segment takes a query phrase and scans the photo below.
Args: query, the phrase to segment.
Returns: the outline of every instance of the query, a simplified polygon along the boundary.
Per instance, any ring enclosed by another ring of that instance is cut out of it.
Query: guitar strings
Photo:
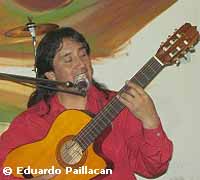
[[[151,62],[151,64],[147,65],[144,69],[146,69],[150,67],[151,69],[153,68],[151,68],[152,67],[152,64],[155,65],[154,68],[157,68],[160,67],[160,63],[159,64],[155,64],[154,61],[153,62]],[[83,131],[81,131],[79,135],[80,135],[81,140],[83,138],[86,136],[90,133],[90,129],[88,129],[88,131],[87,131],[88,132],[83,134]],[[99,120],[98,117],[95,117],[97,120],[96,122]],[[113,102],[114,103],[114,105],[117,103]],[[117,99],[117,102],[118,102],[118,99]],[[116,99],[114,99],[116,101]],[[112,101],[110,103],[112,103]],[[96,125],[95,123],[94,125]],[[134,77],[136,77],[134,76]],[[120,91],[119,92],[120,92]],[[108,107],[109,108],[109,107]],[[102,114],[101,114],[102,115]],[[98,115],[97,115],[98,116]],[[88,131],[89,131],[89,132]],[[82,134],[83,134],[83,135]],[[82,136],[81,135],[82,135]],[[76,139],[75,140],[76,140]]]

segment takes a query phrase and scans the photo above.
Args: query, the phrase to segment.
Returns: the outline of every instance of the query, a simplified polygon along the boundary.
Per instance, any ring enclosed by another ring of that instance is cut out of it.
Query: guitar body
[[[91,120],[90,116],[81,111],[75,110],[69,110],[65,111],[58,116],[50,129],[46,137],[40,141],[22,146],[10,152],[7,157],[4,163],[4,167],[11,167],[13,171],[12,175],[18,177],[24,177],[17,173],[16,169],[19,167],[27,168],[30,166],[31,169],[52,169],[52,165],[56,169],[62,170],[62,173],[58,175],[53,179],[58,180],[63,180],[67,179],[74,180],[87,180],[98,175],[95,174],[74,174],[73,172],[66,174],[66,170],[65,167],[69,167],[77,169],[82,166],[87,166],[87,169],[105,169],[106,165],[105,161],[100,157],[96,155],[93,149],[93,144],[91,144],[83,154],[81,151],[81,147],[76,143],[72,143],[72,138]],[[66,153],[64,149],[69,149],[69,152]],[[66,158],[67,163],[62,160]],[[67,141],[68,143],[63,146]],[[35,175],[34,173],[34,177],[40,174]]]

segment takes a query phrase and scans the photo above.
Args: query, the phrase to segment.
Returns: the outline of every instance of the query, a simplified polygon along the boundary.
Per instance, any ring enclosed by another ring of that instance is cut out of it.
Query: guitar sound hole
[[[79,144],[76,142],[72,140],[68,140],[70,141],[64,142],[64,143],[61,147],[60,151],[61,157],[64,162],[69,165],[73,165],[78,163],[82,158],[83,154],[82,151],[83,151]]]
[[[87,158],[87,150],[82,151],[84,150],[82,148],[79,144],[79,143],[72,139],[75,137],[73,135],[69,135],[62,138],[58,144],[56,150],[56,157],[59,164],[64,168],[68,167],[69,166],[73,168],[77,168],[83,165],[85,162]]]

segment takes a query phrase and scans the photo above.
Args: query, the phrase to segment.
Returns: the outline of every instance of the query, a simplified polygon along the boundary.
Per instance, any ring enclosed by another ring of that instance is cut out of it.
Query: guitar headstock
[[[192,51],[194,46],[198,43],[200,36],[199,31],[198,33],[197,28],[196,26],[192,26],[190,23],[186,23],[178,29],[166,42],[162,44],[160,48],[158,50],[155,56],[165,65],[171,65],[176,63],[177,65],[180,61],[180,57],[181,58],[185,55],[190,51]]]

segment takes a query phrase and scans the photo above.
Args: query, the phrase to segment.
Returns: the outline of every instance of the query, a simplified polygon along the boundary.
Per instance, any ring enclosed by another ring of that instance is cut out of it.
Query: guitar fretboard
[[[86,150],[89,145],[94,142],[94,141],[111,123],[114,118],[122,111],[125,106],[118,100],[116,96],[112,98],[112,99],[92,120],[81,130],[75,138],[75,139],[80,145],[83,149],[84,150]],[[164,67],[155,57],[152,57],[132,78],[129,80],[137,84],[143,88],[145,88],[154,78]],[[127,90],[128,88],[126,84],[118,93],[119,94]]]

